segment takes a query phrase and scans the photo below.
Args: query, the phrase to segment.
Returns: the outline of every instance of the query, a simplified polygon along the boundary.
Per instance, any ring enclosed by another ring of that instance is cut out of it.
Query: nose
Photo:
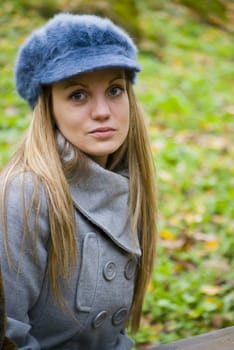
[[[105,120],[109,118],[110,116],[110,107],[107,100],[105,96],[96,96],[93,100],[92,110],[91,115],[93,119],[100,120]]]

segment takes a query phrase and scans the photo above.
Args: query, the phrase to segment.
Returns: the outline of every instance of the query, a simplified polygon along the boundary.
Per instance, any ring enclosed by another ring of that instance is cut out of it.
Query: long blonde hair
[[[1,174],[4,179],[2,206],[3,209],[7,190],[12,175],[22,172],[29,172],[35,174],[35,190],[30,207],[40,208],[38,193],[40,185],[42,185],[47,197],[50,227],[50,247],[48,261],[48,269],[53,292],[58,301],[62,300],[58,277],[69,279],[72,269],[77,263],[76,240],[76,231],[74,219],[74,209],[66,176],[70,170],[76,166],[81,170],[85,163],[79,150],[73,148],[74,154],[72,163],[66,164],[61,160],[56,141],[56,128],[52,114],[50,89],[45,89],[38,102],[33,112],[32,121],[23,141]],[[137,103],[131,84],[127,83],[130,108],[130,129],[126,140],[117,152],[110,157],[108,167],[111,171],[124,159],[128,161],[129,177],[129,207],[133,233],[137,229],[139,233],[139,237],[142,253],[139,263],[134,292],[134,296],[129,319],[129,323],[133,331],[137,330],[139,326],[143,301],[147,286],[153,269],[155,252],[157,227],[156,222],[156,199],[154,163],[152,158],[151,149],[143,114]],[[10,257],[5,226],[5,245],[9,262]]]

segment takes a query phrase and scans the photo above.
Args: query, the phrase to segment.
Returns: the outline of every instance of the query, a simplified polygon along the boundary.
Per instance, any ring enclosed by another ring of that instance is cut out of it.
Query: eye
[[[77,91],[73,92],[70,96],[70,97],[73,101],[78,102],[85,100],[86,96],[86,94],[82,91]]]
[[[110,87],[110,88],[108,92],[109,97],[110,96],[114,96],[113,97],[121,95],[121,94],[124,90],[124,88],[123,87],[118,85],[118,86],[117,85]]]

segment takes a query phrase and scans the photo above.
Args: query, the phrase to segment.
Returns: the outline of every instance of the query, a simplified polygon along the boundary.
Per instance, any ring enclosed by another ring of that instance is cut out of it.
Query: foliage
[[[159,60],[152,55],[141,55],[141,62],[144,69],[139,77],[137,85],[137,93],[149,116],[149,128],[152,139],[152,146],[158,170],[160,237],[159,241],[158,260],[145,303],[142,328],[135,338],[139,343],[138,348],[143,349],[150,343],[167,342],[231,325],[234,321],[233,267],[234,229],[234,207],[233,203],[234,185],[234,148],[233,144],[234,116],[233,96],[234,90],[233,79],[234,75],[233,58],[233,34],[200,23],[184,7],[170,6],[167,11],[158,9],[155,21],[155,13],[145,12],[140,19],[151,32],[163,33],[164,43],[161,48]]]
[[[158,171],[157,177],[159,202],[159,237],[157,263],[144,305],[144,312],[141,329],[135,337],[138,349],[145,349],[151,343],[169,342],[181,338],[234,324],[234,283],[232,270],[234,266],[233,256],[234,246],[234,165],[233,161],[234,155],[233,135],[234,127],[234,106],[233,101],[234,83],[234,46],[233,33],[202,23],[184,7],[169,1],[160,1],[153,11],[144,1],[139,1],[139,25],[143,33],[148,33],[141,40],[140,62],[144,68],[138,79],[135,88],[141,103],[149,116],[149,129],[152,141],[152,147]],[[0,90],[1,94],[0,107],[0,167],[6,162],[28,124],[30,119],[30,111],[26,104],[15,94],[12,75],[12,68],[17,47],[31,29],[43,23],[44,19],[32,8],[26,12],[20,1],[5,1],[2,5],[2,15],[0,20],[1,50],[0,64],[1,72]]]
[[[34,11],[34,14],[41,16],[43,18],[48,18],[52,16],[56,13],[61,11],[65,12],[82,13],[93,13],[97,15],[107,16],[124,27],[136,37],[138,38],[140,35],[140,29],[138,23],[138,10],[135,0],[126,0],[123,2],[116,0],[109,1],[105,0],[100,1],[88,0],[46,0],[48,1],[34,0],[33,2],[29,0],[19,0],[13,2],[22,12],[29,11],[27,10]],[[9,0],[1,0],[5,3],[9,3]]]
[[[226,9],[225,2],[221,0],[209,0],[205,1],[199,0],[195,2],[192,0],[177,0],[178,3],[182,3],[183,5],[187,6],[195,11],[202,17],[207,20],[212,22],[212,18],[216,17],[218,19],[226,20]]]

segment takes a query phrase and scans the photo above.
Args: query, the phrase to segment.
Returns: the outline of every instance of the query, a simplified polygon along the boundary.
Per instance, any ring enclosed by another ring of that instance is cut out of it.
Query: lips
[[[108,138],[114,135],[114,134],[116,130],[114,128],[110,127],[101,127],[97,128],[91,131],[89,134],[95,137],[100,138]]]
[[[97,128],[91,131],[90,133],[93,134],[91,133],[101,132],[105,132],[103,133],[111,131],[115,131],[115,129],[110,127],[100,127],[98,128]]]

